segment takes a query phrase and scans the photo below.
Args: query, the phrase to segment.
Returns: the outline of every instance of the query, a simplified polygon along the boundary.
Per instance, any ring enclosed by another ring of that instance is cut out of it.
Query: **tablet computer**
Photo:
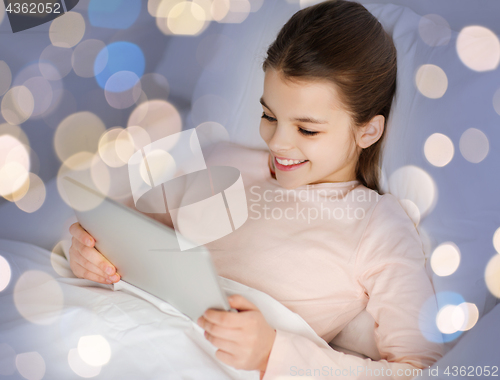
[[[65,176],[62,180],[64,190],[81,226],[95,238],[95,248],[114,265],[121,276],[121,280],[153,295],[170,304],[195,322],[209,308],[230,311],[238,311],[230,307],[226,294],[220,287],[219,278],[209,252],[203,245],[181,252],[178,239],[183,239],[182,235],[177,235],[173,229],[116,201],[70,177]]]

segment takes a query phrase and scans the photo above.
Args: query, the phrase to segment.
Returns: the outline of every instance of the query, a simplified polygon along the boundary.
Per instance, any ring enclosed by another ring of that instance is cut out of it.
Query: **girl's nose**
[[[269,148],[274,152],[278,152],[282,151],[285,152],[293,148],[292,138],[290,129],[283,126],[277,126],[274,131],[274,133],[271,138],[268,144]]]

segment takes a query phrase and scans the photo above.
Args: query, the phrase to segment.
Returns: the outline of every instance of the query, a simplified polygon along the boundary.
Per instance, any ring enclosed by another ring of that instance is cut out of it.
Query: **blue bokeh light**
[[[106,87],[106,83],[111,76],[121,71],[129,71],[135,73],[139,79],[144,74],[145,66],[145,58],[143,52],[138,46],[132,43],[124,41],[121,41],[112,43],[100,51],[95,60],[94,65],[94,71],[96,80],[100,87],[112,92],[119,92],[127,90],[133,87],[137,82],[137,80],[132,80],[133,76],[128,77],[132,79],[126,83],[121,83],[119,87],[113,86]]]
[[[438,311],[447,305],[458,305],[466,301],[464,299],[459,293],[448,291],[445,291],[436,293],[436,298],[430,297],[423,305],[420,312],[419,323],[421,332],[425,336],[427,340],[434,342],[449,342],[455,340],[464,332],[459,330],[451,334],[445,334],[440,332],[436,324],[435,317],[436,319],[436,314],[434,313],[437,300],[437,307]],[[428,316],[433,316],[433,320],[429,321]]]
[[[141,0],[90,0],[88,7],[89,22],[94,26],[112,29],[126,29],[133,25],[140,13],[141,9]]]

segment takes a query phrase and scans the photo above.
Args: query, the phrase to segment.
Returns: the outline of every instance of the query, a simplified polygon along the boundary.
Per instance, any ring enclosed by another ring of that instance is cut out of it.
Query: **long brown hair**
[[[378,141],[366,148],[361,150],[356,167],[356,178],[365,186],[382,194],[379,181],[382,151],[386,133],[387,123],[396,89],[397,65],[397,52],[392,39],[379,22],[364,6],[358,3],[344,0],[328,0],[296,12],[281,29],[276,39],[268,48],[267,55],[262,65],[264,72],[269,68],[276,70],[286,79],[295,80],[327,80],[334,84],[339,92],[345,109],[351,114],[354,124],[352,128],[363,126],[377,115],[384,115],[384,131]]]

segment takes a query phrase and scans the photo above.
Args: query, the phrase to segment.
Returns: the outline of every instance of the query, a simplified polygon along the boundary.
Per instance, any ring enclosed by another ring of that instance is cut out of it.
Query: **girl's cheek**
[[[267,143],[271,140],[273,131],[272,128],[272,127],[264,125],[264,123],[261,123],[259,128],[259,132],[262,139]]]

